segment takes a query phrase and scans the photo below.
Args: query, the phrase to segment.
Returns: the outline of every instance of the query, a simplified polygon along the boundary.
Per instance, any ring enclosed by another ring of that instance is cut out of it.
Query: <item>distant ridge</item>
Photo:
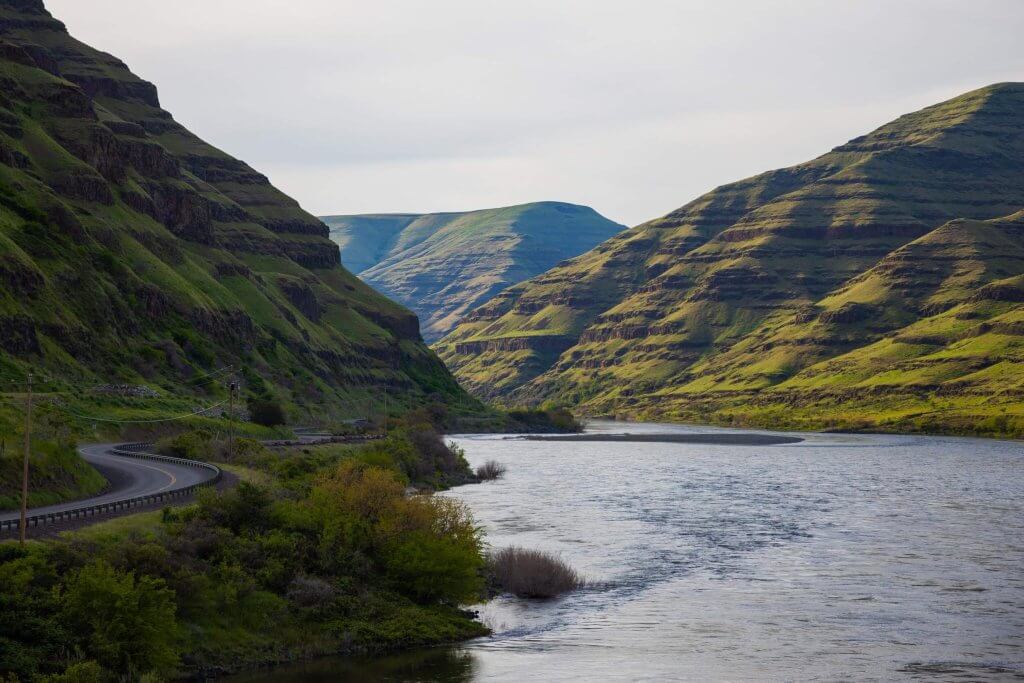
[[[477,211],[421,214],[376,214],[323,216],[322,220],[331,228],[330,236],[339,246],[343,263],[366,282],[402,302],[419,315],[424,338],[431,341],[450,331],[467,311],[486,302],[491,296],[508,286],[537,275],[561,261],[579,255],[626,227],[606,219],[591,208],[567,203],[546,201]]]

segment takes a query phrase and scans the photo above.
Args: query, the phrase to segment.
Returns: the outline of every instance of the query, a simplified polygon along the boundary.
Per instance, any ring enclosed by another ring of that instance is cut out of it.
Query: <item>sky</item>
[[[1024,79],[1024,0],[373,0],[45,0],[48,8],[77,38],[123,59],[136,74],[157,84],[162,105],[198,136],[255,167],[314,214],[455,211],[550,199],[585,204],[629,226],[660,216],[720,184],[813,158],[900,115],[990,83]]]

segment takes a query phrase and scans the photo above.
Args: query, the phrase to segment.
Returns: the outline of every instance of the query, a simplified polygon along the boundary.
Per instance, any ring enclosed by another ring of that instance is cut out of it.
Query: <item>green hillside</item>
[[[1017,345],[1024,330],[1014,323],[1024,307],[1015,284],[1024,272],[1019,210],[1024,206],[1024,84],[997,84],[905,116],[809,162],[723,186],[665,216],[617,236],[584,255],[497,295],[437,345],[442,356],[472,392],[514,403],[557,401],[581,406],[587,412],[777,426],[846,427],[1023,433],[1024,413],[1020,397],[1024,372]]]
[[[37,0],[16,0],[0,4],[0,328],[0,378],[21,378],[29,368],[73,386],[118,383],[149,386],[161,394],[200,398],[223,397],[223,382],[198,382],[205,373],[230,365],[239,370],[247,394],[277,397],[301,419],[372,415],[386,390],[395,404],[411,405],[433,394],[461,402],[465,395],[420,338],[415,317],[344,270],[325,226],[250,167],[196,137],[160,108],[155,87],[131,73],[123,63],[72,38]]]
[[[564,260],[579,255],[625,228],[587,207],[557,202],[539,202],[515,206],[459,213],[415,214],[383,214],[322,217],[340,248],[342,262],[366,282],[410,307],[419,316],[424,337],[430,342],[449,332],[469,310],[476,308],[507,287],[540,274]]]

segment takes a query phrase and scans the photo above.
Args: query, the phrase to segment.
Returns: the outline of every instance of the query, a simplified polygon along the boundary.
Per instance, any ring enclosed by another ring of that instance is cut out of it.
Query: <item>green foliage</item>
[[[181,458],[205,461],[213,460],[216,453],[215,438],[212,432],[205,430],[190,430],[162,439],[156,443],[156,450],[161,454]]]
[[[36,507],[84,497],[98,493],[107,485],[106,480],[78,454],[73,443],[66,441],[37,440],[33,440],[30,461],[30,484],[29,507]],[[23,460],[20,438],[2,438],[3,445],[0,449],[0,510],[17,508],[20,504]]]
[[[150,671],[166,672],[174,668],[178,661],[174,594],[161,579],[117,571],[103,560],[78,569],[64,584],[59,599],[65,624],[82,638],[88,651],[106,668],[135,676]]]
[[[380,567],[392,581],[394,589],[420,602],[445,602],[453,604],[471,601],[481,594],[482,542],[480,530],[474,525],[471,514],[463,504],[452,499],[427,496],[405,497],[403,483],[391,472],[371,467],[352,461],[345,461],[335,470],[317,481],[311,496],[312,515],[320,527],[320,554],[331,562],[348,563],[355,554]]]
[[[185,431],[163,438],[156,443],[156,450],[163,455],[205,461],[217,461],[252,462],[268,455],[269,451],[256,439],[245,437],[238,437],[234,439],[233,453],[229,454],[230,449],[228,437],[225,432],[215,433],[207,428]]]
[[[74,636],[60,619],[60,609],[54,591],[59,579],[57,569],[38,548],[20,549],[12,543],[0,544],[0,676],[10,674],[27,681],[39,674],[46,672],[50,663],[59,659]]]
[[[406,494],[407,471],[424,472],[432,482],[445,479],[431,468],[449,461],[464,461],[431,431],[418,435],[419,447],[406,433],[361,445],[329,444],[272,452],[262,447],[246,456],[245,466],[265,483],[245,481],[229,491],[203,490],[194,505],[111,520],[54,541],[21,547],[0,543],[0,676],[11,674],[22,680],[83,681],[137,678],[144,673],[195,673],[197,667],[231,669],[264,661],[340,652],[433,644],[480,635],[486,630],[459,610],[457,605],[477,600],[482,592],[483,538],[467,507],[449,498]],[[207,435],[190,433],[167,441],[186,455],[208,454],[216,440]]]
[[[582,425],[569,410],[563,407],[548,406],[537,410],[523,409],[509,410],[509,416],[513,423],[514,431],[543,432],[553,432],[557,433],[582,431]]]
[[[39,683],[102,683],[108,678],[99,663],[94,661],[86,661],[70,665],[63,673],[46,676],[39,679]],[[143,675],[140,680],[146,678]]]

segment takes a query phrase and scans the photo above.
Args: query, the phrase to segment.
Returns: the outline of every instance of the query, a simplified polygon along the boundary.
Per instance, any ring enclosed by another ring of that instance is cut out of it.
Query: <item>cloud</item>
[[[318,0],[48,0],[48,6],[78,37],[127,61],[136,73],[157,83],[164,106],[196,133],[268,174],[280,187],[316,213],[479,208],[544,198],[588,203],[613,218],[631,224],[665,213],[717,184],[812,157],[905,112],[974,87],[1024,77],[1024,52],[1015,30],[1024,21],[1024,4],[1014,0],[919,0],[695,2],[574,0],[509,2],[392,0],[374,3]]]

